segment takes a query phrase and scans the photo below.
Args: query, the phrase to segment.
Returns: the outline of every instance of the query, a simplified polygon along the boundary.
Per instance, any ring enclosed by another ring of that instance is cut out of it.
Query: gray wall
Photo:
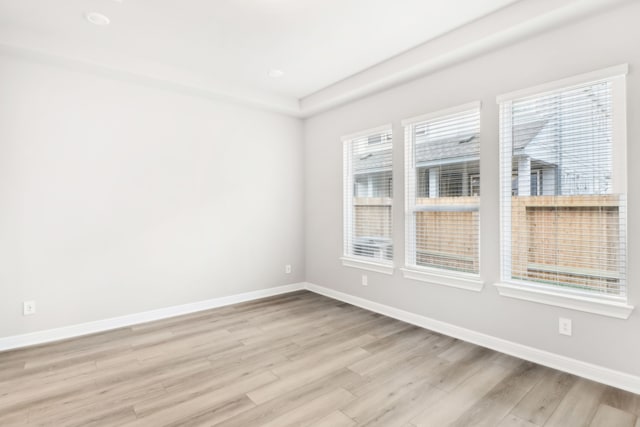
[[[363,99],[305,120],[306,262],[306,281],[504,339],[640,376],[640,313],[638,308],[627,321],[507,298],[499,296],[492,284],[499,280],[499,233],[498,108],[495,95],[622,63],[630,63],[628,80],[629,248],[629,291],[631,304],[640,304],[640,266],[634,260],[640,259],[640,225],[635,219],[640,211],[640,187],[632,183],[640,182],[640,168],[635,167],[640,159],[640,121],[636,120],[640,111],[640,50],[637,45],[640,38],[640,2],[634,2],[607,12],[456,65],[399,87]],[[487,284],[482,292],[478,293],[403,279],[398,271],[392,276],[343,267],[339,261],[342,251],[342,135],[392,122],[394,131],[394,241],[397,267],[403,265],[404,239],[403,206],[403,132],[399,123],[401,119],[477,100],[482,100],[481,145],[481,273]],[[557,331],[559,315],[573,319],[573,337],[560,336]],[[369,275],[369,287],[360,286],[361,274]]]
[[[0,55],[0,337],[65,326],[302,281],[304,277],[302,122],[298,119],[253,110],[139,84]],[[22,301],[36,300],[37,314],[23,317]],[[293,274],[284,275],[284,264],[293,264]]]

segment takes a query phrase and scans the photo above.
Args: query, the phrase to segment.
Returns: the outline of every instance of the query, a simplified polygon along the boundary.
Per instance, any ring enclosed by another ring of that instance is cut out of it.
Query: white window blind
[[[358,258],[371,262],[390,264],[393,258],[392,231],[392,133],[390,125],[343,138],[344,152],[344,257]]]
[[[442,112],[404,121],[405,130],[406,216],[406,263],[408,268],[419,268],[430,267],[468,273],[479,274],[479,213],[480,179],[479,159],[480,103],[473,103]]]
[[[626,261],[626,203],[624,75],[580,83],[531,95],[501,100],[500,109],[502,254],[503,280],[527,285],[552,286],[557,290],[622,297],[626,295],[625,283]]]

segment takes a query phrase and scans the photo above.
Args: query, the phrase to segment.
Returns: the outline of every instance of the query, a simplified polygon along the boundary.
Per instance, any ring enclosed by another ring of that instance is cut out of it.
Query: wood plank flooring
[[[50,425],[55,426],[271,426],[349,427],[354,426],[414,427],[423,426],[563,426],[640,427],[640,396],[521,360],[397,321],[353,306],[303,291],[31,348],[0,353],[0,426]]]

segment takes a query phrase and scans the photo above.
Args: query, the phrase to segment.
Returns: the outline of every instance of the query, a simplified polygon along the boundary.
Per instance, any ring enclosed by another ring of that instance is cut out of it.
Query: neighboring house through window
[[[393,249],[391,229],[392,219],[392,135],[390,125],[349,136],[343,137],[344,151],[344,260],[350,266],[366,266],[372,263],[390,266],[393,258]],[[363,265],[354,265],[358,261],[362,261]]]
[[[626,198],[625,69],[611,71],[619,73],[604,77],[585,76],[586,81],[560,82],[547,88],[534,89],[499,99],[501,112],[502,228],[502,281],[536,288],[547,287],[569,294],[626,299]]]
[[[479,164],[480,148],[480,103],[475,103],[403,121],[405,127],[406,219],[406,268],[416,270],[435,269],[445,272],[479,274],[479,218],[480,172]]]

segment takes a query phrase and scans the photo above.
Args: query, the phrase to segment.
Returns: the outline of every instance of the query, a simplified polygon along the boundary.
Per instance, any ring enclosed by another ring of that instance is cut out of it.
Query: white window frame
[[[504,178],[507,166],[511,174],[511,158],[505,159],[503,144],[510,144],[509,135],[503,135],[502,131],[506,121],[511,120],[510,115],[504,116],[500,107],[500,170],[501,248],[501,281],[494,284],[500,295],[523,300],[622,319],[627,319],[633,310],[633,306],[629,305],[627,296],[598,295],[593,292],[570,289],[552,285],[546,285],[534,282],[511,279],[511,270],[510,259],[503,255],[511,252],[511,183],[507,186]],[[618,192],[626,192],[627,179],[626,166],[626,149],[627,145],[626,124],[626,76],[628,72],[628,64],[623,64],[509,93],[497,96],[497,103],[501,105],[528,96],[540,95],[549,92],[598,81],[612,81],[612,124],[613,140],[612,149],[614,177],[612,181],[617,183]],[[620,239],[624,249],[621,253],[626,254],[626,235],[622,234]]]
[[[414,217],[415,205],[415,192],[417,191],[415,162],[413,146],[413,127],[422,122],[449,115],[476,109],[481,110],[481,102],[477,101],[406,119],[401,122],[404,129],[405,139],[405,160],[404,165],[405,173],[405,265],[401,270],[404,278],[432,284],[479,292],[483,289],[484,282],[481,278],[480,274],[460,272],[433,267],[422,267],[416,265],[415,259],[409,259],[412,253],[415,257],[416,233]],[[478,233],[478,244],[480,248],[480,233]],[[478,212],[481,210],[478,205]]]
[[[393,274],[395,268],[393,260],[390,261],[378,260],[366,257],[360,257],[350,253],[353,246],[352,236],[349,231],[353,222],[353,204],[347,201],[347,194],[353,193],[354,179],[352,160],[350,149],[352,140],[372,134],[387,132],[392,133],[392,124],[387,124],[346,135],[341,137],[343,145],[343,162],[344,166],[343,179],[343,254],[340,258],[343,266],[365,270],[389,275]],[[372,152],[384,150],[384,147],[376,147],[371,150]],[[393,151],[393,138],[392,136],[391,146]],[[393,211],[393,201],[392,203],[392,213]],[[392,167],[392,176],[393,174],[393,165]]]

